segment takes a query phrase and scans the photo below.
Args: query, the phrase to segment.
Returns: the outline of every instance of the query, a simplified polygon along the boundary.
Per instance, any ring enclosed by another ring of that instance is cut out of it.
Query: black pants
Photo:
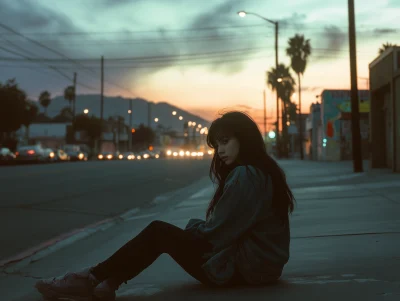
[[[138,235],[123,246],[109,258],[92,269],[93,274],[100,282],[110,278],[118,284],[118,285],[135,277],[154,262],[163,253],[169,254],[186,272],[199,281],[206,285],[215,286],[208,278],[201,267],[206,261],[203,257],[204,253],[211,251],[212,245],[205,240],[200,239],[178,227],[161,221],[153,221]]]

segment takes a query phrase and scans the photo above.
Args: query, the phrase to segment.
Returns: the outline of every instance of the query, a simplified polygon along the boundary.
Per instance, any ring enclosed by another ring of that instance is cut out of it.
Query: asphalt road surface
[[[48,240],[75,229],[115,216],[131,209],[146,205],[158,196],[184,187],[208,175],[209,159],[200,160],[166,160],[87,162],[35,165],[11,166],[0,168],[0,217],[1,237],[0,260],[8,258]]]

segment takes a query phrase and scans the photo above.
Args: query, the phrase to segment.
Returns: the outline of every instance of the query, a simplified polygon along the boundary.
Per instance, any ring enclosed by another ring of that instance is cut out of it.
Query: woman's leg
[[[100,282],[110,278],[114,279],[120,284],[129,280],[135,277],[154,262],[163,253],[169,254],[185,271],[198,280],[204,283],[208,283],[208,280],[201,267],[206,261],[203,257],[203,253],[211,251],[212,245],[206,241],[195,237],[182,229],[168,223],[157,221],[153,221],[140,233],[122,247],[109,258],[92,269],[91,272]]]

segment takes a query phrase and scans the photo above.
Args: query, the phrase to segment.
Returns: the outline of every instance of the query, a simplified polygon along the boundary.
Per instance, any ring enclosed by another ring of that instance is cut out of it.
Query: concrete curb
[[[103,231],[115,225],[122,223],[122,222],[134,219],[134,215],[141,211],[139,208],[135,208],[117,216],[103,220],[97,222],[61,235],[49,240],[9,258],[0,261],[0,271],[3,272],[10,273],[15,272],[24,267],[32,263],[45,257],[54,252],[70,245],[80,240],[90,236],[100,231]]]
[[[138,207],[134,208],[114,217],[108,218],[86,226],[55,237],[38,245],[9,258],[0,261],[0,272],[11,273],[15,272],[30,264],[43,258],[53,253],[78,241],[100,232],[108,229],[113,226],[124,222],[142,218],[147,218],[155,215],[158,213],[153,213],[136,216],[140,211],[148,209],[146,208],[160,205],[174,198],[181,193],[194,185],[195,187],[203,181],[201,179],[192,184],[188,185],[173,191],[160,195],[156,197],[144,207]]]

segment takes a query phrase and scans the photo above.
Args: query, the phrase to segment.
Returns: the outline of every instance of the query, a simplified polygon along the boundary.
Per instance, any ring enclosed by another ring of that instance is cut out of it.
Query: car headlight
[[[100,154],[99,156],[98,154],[98,159],[103,159],[104,157],[104,156]]]
[[[52,152],[49,154],[50,158],[54,158],[55,157],[55,153],[53,152]]]
[[[112,154],[108,155],[107,156],[108,159],[112,159],[114,157],[111,155]]]
[[[84,158],[84,154],[82,153],[81,152],[78,156],[79,159],[83,159]]]
[[[123,155],[121,153],[119,156],[119,159],[123,159]]]
[[[155,157],[157,159],[160,157],[159,154],[156,154]]]
[[[171,156],[172,155],[172,151],[170,150],[167,151],[167,156]]]

